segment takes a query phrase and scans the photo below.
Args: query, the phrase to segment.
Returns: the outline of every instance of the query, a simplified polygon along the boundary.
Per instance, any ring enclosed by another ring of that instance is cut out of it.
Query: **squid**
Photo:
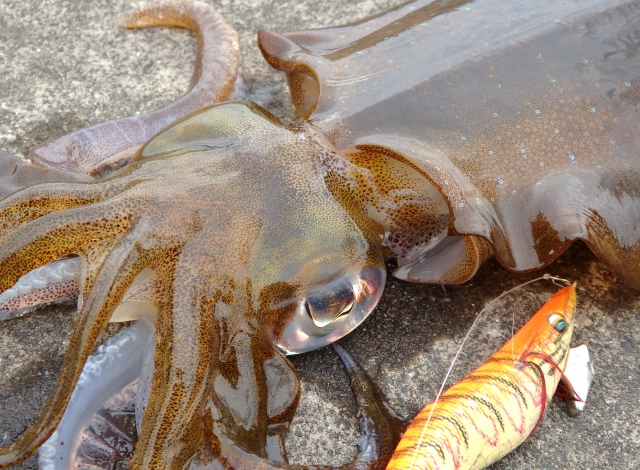
[[[0,154],[0,318],[10,319],[43,302],[77,298],[79,312],[59,379],[39,418],[17,441],[0,450],[0,466],[9,466],[27,457],[51,437],[63,417],[81,377],[89,377],[87,365],[96,340],[110,322],[135,321],[136,371],[121,380],[136,381],[138,437],[131,468],[215,467],[242,468],[287,461],[282,443],[299,399],[299,381],[286,355],[305,352],[333,343],[360,325],[378,303],[386,280],[385,260],[395,259],[394,277],[409,281],[454,284],[468,281],[490,255],[512,271],[527,271],[548,265],[579,239],[633,287],[640,286],[640,225],[638,127],[634,123],[639,62],[624,40],[635,19],[633,2],[598,1],[583,5],[503,5],[495,0],[439,2],[416,1],[350,26],[283,34],[259,31],[258,45],[269,64],[285,73],[300,123],[286,128],[268,111],[250,101],[219,102],[242,95],[238,39],[232,27],[212,8],[199,2],[154,2],[123,16],[126,27],[170,25],[194,30],[198,38],[198,63],[189,91],[173,104],[152,113],[99,124],[44,143],[32,150],[30,165],[6,154]],[[452,24],[466,35],[452,34]]]

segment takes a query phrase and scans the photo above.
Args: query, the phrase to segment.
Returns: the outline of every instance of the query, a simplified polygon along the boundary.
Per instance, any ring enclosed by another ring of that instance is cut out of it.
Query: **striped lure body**
[[[442,394],[437,401],[426,406],[416,417],[405,433],[386,469],[480,469],[504,456],[525,440],[533,432],[558,384],[567,360],[572,332],[576,296],[575,284],[560,290],[535,314],[515,336],[484,364]]]

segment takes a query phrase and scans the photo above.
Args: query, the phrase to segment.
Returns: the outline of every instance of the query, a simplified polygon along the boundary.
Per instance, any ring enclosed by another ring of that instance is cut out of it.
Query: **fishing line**
[[[411,463],[408,470],[412,470],[420,448],[421,444],[424,439],[424,435],[438,401],[443,392],[454,366],[458,359],[461,353],[463,348],[485,311],[496,302],[511,293],[529,284],[542,280],[550,280],[555,284],[562,283],[569,286],[571,282],[563,278],[546,274],[542,276],[523,283],[503,292],[497,297],[488,302],[484,307],[477,315],[458,348],[450,365],[446,373],[443,381],[432,405],[428,416],[421,433],[418,443],[415,447]],[[514,326],[515,320],[512,316],[512,322]],[[515,353],[512,349],[512,353],[515,358]]]

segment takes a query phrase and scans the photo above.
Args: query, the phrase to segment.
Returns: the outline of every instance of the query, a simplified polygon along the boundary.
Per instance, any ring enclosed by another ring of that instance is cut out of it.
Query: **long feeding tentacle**
[[[147,4],[123,15],[122,26],[129,28],[143,28],[153,26],[173,26],[187,29],[195,33],[198,39],[198,52],[195,71],[190,88],[186,94],[168,106],[147,114],[110,121],[76,131],[38,146],[31,153],[32,160],[37,164],[49,167],[57,167],[87,173],[106,163],[131,157],[141,145],[170,123],[197,110],[223,100],[231,93],[238,72],[240,48],[238,35],[231,25],[213,8],[201,2],[172,2],[166,1]]]
[[[29,457],[54,431],[71,396],[78,378],[99,334],[104,330],[113,311],[117,306],[135,277],[149,262],[148,253],[140,249],[137,242],[140,236],[141,229],[134,229],[124,236],[116,237],[116,246],[106,259],[98,272],[91,291],[87,297],[78,315],[76,326],[71,336],[68,350],[60,374],[53,391],[38,418],[22,435],[19,439],[10,445],[0,449],[0,468],[16,464]],[[0,273],[6,268],[11,255],[6,256],[5,249],[0,255]]]
[[[370,380],[364,370],[351,357],[342,346],[336,343],[332,347],[342,361],[351,379],[351,385],[357,400],[359,412],[359,420],[361,435],[359,440],[360,452],[355,461],[342,467],[343,469],[372,470],[380,468],[380,464],[389,460],[401,435],[405,425],[399,416],[394,413],[375,384]]]

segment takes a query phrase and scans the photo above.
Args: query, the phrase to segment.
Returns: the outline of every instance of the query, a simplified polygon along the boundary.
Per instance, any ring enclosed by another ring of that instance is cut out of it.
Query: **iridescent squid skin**
[[[268,416],[263,361],[278,361],[290,368],[277,346],[287,352],[300,352],[335,340],[359,324],[378,299],[384,280],[383,261],[375,234],[338,186],[332,194],[326,182],[337,177],[318,165],[317,148],[272,121],[269,116],[253,104],[237,103],[214,107],[184,119],[152,140],[134,160],[113,176],[93,184],[73,183],[34,186],[5,199],[2,210],[6,221],[26,216],[20,202],[36,200],[49,214],[21,224],[7,224],[3,232],[2,289],[10,287],[13,272],[22,273],[65,255],[80,254],[87,265],[78,320],[61,376],[47,406],[47,413],[60,413],[99,332],[103,330],[136,276],[148,267],[156,273],[157,343],[154,377],[138,448],[132,467],[159,468],[190,460],[204,441],[215,439],[204,434],[202,420],[242,423],[244,435],[226,434],[260,455],[264,449],[248,447],[284,416]],[[299,303],[314,296],[322,303],[322,284],[355,282],[349,310],[329,312],[339,318],[305,315],[295,337],[283,334]],[[39,422],[22,437],[36,444],[50,432],[50,421]],[[232,406],[236,394],[246,393],[244,386],[261,395],[244,404],[241,417]],[[60,243],[43,242],[54,233]],[[213,406],[222,417],[211,417]],[[352,205],[353,214],[340,209]],[[58,205],[70,208],[52,212]],[[297,402],[297,391],[289,400]]]
[[[195,2],[149,4],[124,17],[126,26],[174,25],[196,31],[199,41],[198,66],[189,92],[174,104],[150,114],[96,125],[45,143],[31,151],[32,165],[0,153],[0,292],[6,291],[32,271],[64,257],[79,257],[82,265],[76,276],[79,311],[60,377],[39,418],[16,442],[0,450],[0,468],[26,459],[55,431],[97,338],[110,322],[155,317],[155,354],[131,468],[283,468],[287,458],[281,444],[299,400],[299,380],[284,354],[308,351],[338,340],[362,322],[379,300],[385,280],[384,258],[397,259],[396,277],[419,282],[459,283],[468,280],[491,253],[511,270],[524,271],[544,267],[580,238],[632,286],[640,287],[640,131],[636,121],[640,67],[634,48],[625,48],[626,33],[636,24],[640,2],[505,2],[481,0],[406,4],[380,16],[349,26],[281,35],[260,31],[259,46],[270,64],[286,73],[301,124],[286,129],[267,111],[250,102],[219,103],[237,88],[238,42],[231,27],[211,7]],[[95,172],[110,164],[125,165],[104,177]],[[43,299],[35,295],[18,308],[31,307]]]

